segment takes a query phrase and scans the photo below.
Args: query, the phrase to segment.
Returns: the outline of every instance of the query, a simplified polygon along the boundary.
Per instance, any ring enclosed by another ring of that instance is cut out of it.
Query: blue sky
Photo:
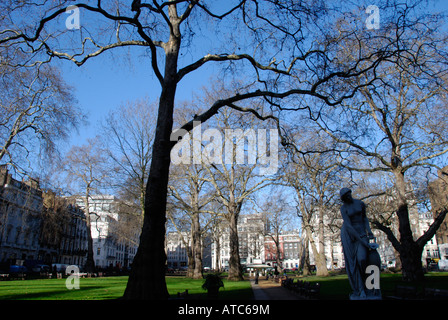
[[[89,124],[80,128],[79,133],[74,132],[70,140],[62,145],[62,152],[67,151],[74,144],[84,144],[88,138],[92,138],[99,133],[98,127],[99,123],[107,114],[111,110],[125,102],[147,97],[152,101],[156,101],[160,93],[160,87],[151,69],[149,56],[143,48],[133,47],[117,50],[111,54],[107,52],[89,60],[80,67],[68,61],[64,61],[60,63],[64,77],[69,84],[74,87],[74,93],[81,108],[87,112]],[[215,62],[192,73],[184,78],[178,87],[177,96],[178,101],[191,99],[194,93],[209,82],[212,74],[218,72],[219,67]],[[428,9],[448,10],[448,0],[433,1],[428,2]],[[75,30],[71,32],[80,32]]]
[[[80,128],[79,133],[74,132],[69,142],[63,144],[61,152],[68,151],[71,145],[85,143],[88,138],[92,138],[99,133],[98,124],[107,114],[111,110],[118,107],[122,103],[148,97],[152,101],[157,101],[161,88],[152,70],[150,63],[150,57],[145,48],[138,47],[115,49],[90,59],[80,67],[69,61],[58,62],[67,83],[72,86],[80,107],[88,114],[89,124]],[[211,76],[219,70],[215,65],[209,64],[184,77],[178,87],[176,97],[178,101],[191,100],[194,94],[209,82]],[[204,56],[195,51],[205,50],[206,45],[191,49],[188,49],[188,53],[183,56],[184,60],[193,59],[188,64]],[[219,1],[213,1],[218,11],[227,11],[226,6],[232,6],[232,2],[223,2]],[[95,23],[94,17],[83,17],[83,11],[81,10],[80,24]],[[215,34],[208,34],[209,29],[198,31],[213,38]],[[60,24],[64,22],[66,17],[62,15]],[[80,30],[73,30],[76,37]]]
[[[78,133],[74,132],[69,140],[61,145],[60,150],[62,154],[68,151],[72,145],[80,145],[86,143],[87,138],[92,138],[99,134],[99,123],[107,114],[111,110],[126,102],[146,97],[155,102],[160,94],[160,86],[151,69],[149,56],[143,48],[134,47],[123,50],[114,50],[113,54],[106,53],[91,59],[79,68],[73,63],[66,61],[59,62],[64,78],[74,89],[74,94],[78,100],[80,106],[88,115],[89,124],[80,128]],[[210,76],[219,71],[218,63],[212,63],[208,67],[199,69],[184,78],[178,87],[177,100],[191,100],[194,94],[210,81]],[[448,10],[448,0],[439,1],[429,1],[428,9]],[[372,5],[376,2],[372,0]]]
[[[108,54],[91,59],[80,67],[66,60],[60,64],[64,78],[74,89],[74,93],[78,101],[79,106],[88,114],[88,124],[80,128],[79,133],[74,132],[68,144],[64,144],[63,150],[67,150],[72,144],[84,144],[88,138],[92,138],[99,133],[98,128],[99,123],[107,114],[111,110],[125,102],[147,97],[152,101],[156,101],[160,93],[160,86],[151,69],[149,56],[142,56],[142,48],[133,48],[127,53],[122,53],[112,56]],[[187,76],[182,80],[177,93],[178,100],[188,100],[192,98],[195,91],[207,83],[213,68],[207,68]]]

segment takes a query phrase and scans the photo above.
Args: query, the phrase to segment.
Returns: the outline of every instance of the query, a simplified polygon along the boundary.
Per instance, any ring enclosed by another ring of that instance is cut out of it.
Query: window
[[[6,242],[10,242],[10,239],[12,227],[11,225],[8,225],[6,237]],[[447,255],[448,253],[448,248],[447,250]]]
[[[21,227],[16,227],[16,232],[15,243],[17,244],[19,243],[19,239],[21,232]]]

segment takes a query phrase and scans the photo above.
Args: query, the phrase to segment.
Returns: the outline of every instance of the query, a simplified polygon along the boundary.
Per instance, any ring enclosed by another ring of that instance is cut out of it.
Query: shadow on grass
[[[205,291],[202,293],[196,293],[190,294],[186,297],[181,298],[187,300],[253,300],[253,292],[251,288],[240,288],[238,289],[220,289],[219,294],[217,298],[209,298],[207,292]],[[171,294],[170,297],[172,299],[178,299],[177,294]]]
[[[186,299],[195,300],[249,300],[253,299],[253,292],[249,281],[229,281],[223,278],[224,283],[224,287],[219,289],[219,294],[217,299],[211,299],[209,298],[206,290],[202,289],[203,279],[194,280],[186,278],[180,279],[167,278],[167,285],[171,299],[177,299],[177,292],[185,292],[187,289],[189,293]]]
[[[86,286],[79,289],[74,289],[70,290],[66,288],[44,291],[31,292],[27,293],[16,293],[8,295],[2,295],[0,300],[63,300],[78,299],[82,300],[82,296],[85,296],[85,293],[96,290],[105,289],[101,286]]]

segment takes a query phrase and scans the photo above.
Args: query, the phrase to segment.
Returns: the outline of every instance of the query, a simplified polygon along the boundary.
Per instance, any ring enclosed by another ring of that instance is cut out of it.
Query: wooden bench
[[[444,300],[448,299],[448,290],[439,289],[433,288],[425,288],[424,293],[424,298],[430,300]]]
[[[310,298],[308,299],[316,298],[319,296],[320,292],[320,283],[312,283],[300,280],[295,281],[292,279],[288,278],[283,280],[282,281],[282,286],[294,292],[303,297]]]
[[[9,280],[9,274],[0,274],[0,280]]]
[[[286,289],[291,289],[294,284],[293,283],[294,279],[290,278],[286,278],[281,281],[281,284],[282,286],[288,288]]]
[[[308,290],[305,295],[309,298],[317,298],[319,296],[320,292],[320,283],[314,283],[310,285]]]
[[[178,292],[177,294],[177,298],[180,299],[187,299],[189,296],[188,289],[187,289],[183,292]]]
[[[402,300],[408,300],[417,299],[418,297],[417,288],[413,286],[407,286],[397,285],[395,288],[395,295],[393,296],[389,296],[387,297],[391,299]]]
[[[9,276],[10,279],[13,280],[25,280],[26,278],[26,274],[24,273],[11,273]]]

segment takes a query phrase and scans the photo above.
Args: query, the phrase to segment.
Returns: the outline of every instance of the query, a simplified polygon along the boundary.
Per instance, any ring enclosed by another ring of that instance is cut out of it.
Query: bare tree
[[[93,195],[100,193],[101,188],[108,173],[104,166],[106,159],[104,151],[101,148],[98,136],[96,139],[89,139],[87,144],[82,146],[73,146],[66,156],[62,164],[64,173],[65,173],[72,192],[78,195],[83,199],[86,218],[86,222],[88,233],[88,251],[85,269],[89,272],[93,272],[95,265],[93,254],[93,243],[91,231],[93,226],[92,219],[93,213],[90,212],[90,202]]]
[[[293,168],[288,174],[286,178],[289,185],[295,190],[298,203],[298,210],[299,214],[302,219],[302,227],[304,231],[305,237],[309,242],[316,264],[317,274],[321,276],[328,276],[325,248],[325,243],[329,225],[333,219],[332,215],[337,211],[334,207],[335,202],[336,188],[340,187],[340,181],[337,177],[338,173],[338,168],[337,164],[322,160],[320,155],[315,156],[303,161],[299,161],[290,167]]]
[[[18,173],[25,174],[33,169],[32,155],[48,155],[47,160],[51,160],[51,156],[56,156],[56,143],[67,138],[70,130],[77,128],[84,119],[83,113],[75,106],[75,100],[71,89],[65,82],[57,69],[47,64],[42,64],[32,67],[21,67],[13,68],[9,65],[10,61],[5,62],[1,59],[0,67],[0,163],[12,166]]]
[[[222,245],[221,241],[223,238],[223,234],[225,230],[226,222],[221,213],[224,211],[223,205],[217,201],[213,201],[211,204],[211,211],[215,213],[211,215],[210,220],[210,225],[209,234],[214,247],[215,256],[214,254],[215,261],[214,262],[215,267],[215,271],[221,271],[223,267],[221,261],[221,245]]]
[[[103,142],[106,146],[105,150],[115,169],[112,173],[114,173],[114,177],[110,177],[113,182],[113,186],[118,189],[121,194],[128,204],[136,202],[139,210],[139,215],[143,222],[145,210],[144,200],[145,202],[146,182],[148,177],[150,164],[151,163],[153,142],[155,130],[155,122],[152,115],[155,111],[155,105],[147,98],[125,103],[109,113],[104,122],[102,127],[103,133]]]
[[[286,231],[292,231],[292,222],[294,218],[293,209],[285,202],[285,195],[281,192],[267,197],[261,207],[265,219],[265,223],[270,227],[263,231],[266,233],[264,235],[269,237],[274,242],[275,246],[276,254],[275,253],[277,266],[282,267],[283,253],[281,250],[280,236]]]
[[[230,106],[238,109],[237,102],[249,99],[267,99],[275,108],[286,110],[280,104],[280,99],[292,96],[299,97],[292,110],[301,110],[309,105],[304,96],[316,97],[330,105],[336,105],[353,96],[359,88],[346,80],[367,73],[371,80],[362,85],[367,86],[376,79],[375,70],[381,62],[407,49],[396,45],[400,41],[401,33],[393,34],[382,42],[358,41],[351,49],[358,54],[356,59],[341,66],[333,54],[341,50],[340,40],[349,37],[374,39],[378,37],[375,33],[357,33],[352,30],[338,29],[335,22],[340,15],[340,10],[332,10],[331,5],[323,1],[261,1],[249,0],[233,1],[226,4],[193,0],[180,0],[142,2],[99,1],[94,5],[69,1],[51,2],[37,0],[31,3],[21,3],[8,8],[10,25],[0,32],[0,45],[9,44],[25,48],[31,48],[35,55],[39,54],[70,61],[80,66],[90,59],[116,48],[141,46],[148,49],[152,69],[161,89],[152,159],[145,197],[145,215],[140,244],[125,294],[125,298],[168,298],[164,274],[166,257],[164,250],[167,190],[170,162],[170,150],[178,141],[170,141],[177,87],[188,75],[212,63],[220,63],[233,72],[235,77],[242,75],[247,80],[237,92],[213,102],[205,112],[196,116],[194,120],[203,122],[211,118],[224,106]],[[68,4],[95,16],[95,25],[80,26],[81,36],[76,38],[67,30],[56,35],[53,22],[65,14]],[[200,30],[205,23],[218,33],[211,42]],[[193,119],[180,127],[185,131],[193,129]],[[33,20],[29,22],[19,18],[24,11]],[[404,16],[398,13],[390,18],[403,21]],[[365,50],[371,43],[376,47],[374,52]],[[381,21],[387,25],[387,18]]]
[[[202,166],[202,164],[197,165],[193,164],[191,165],[179,165],[174,167],[171,171],[171,175],[169,187],[170,193],[173,200],[173,206],[185,213],[188,218],[190,227],[189,233],[191,241],[190,240],[191,251],[189,257],[189,269],[187,274],[194,279],[202,279],[203,265],[202,261],[203,237],[204,232],[208,229],[204,219],[204,214],[209,212],[207,209],[208,204],[214,199],[215,195],[208,185],[205,179],[206,170]]]
[[[448,138],[446,131],[448,124],[448,108],[446,107],[448,71],[446,67],[446,46],[447,34],[438,31],[441,17],[436,15],[421,17],[413,27],[398,24],[393,28],[399,32],[408,33],[405,43],[407,49],[396,58],[376,70],[381,82],[370,88],[361,88],[353,101],[334,112],[324,115],[318,122],[322,130],[326,132],[336,141],[345,147],[340,153],[342,165],[351,170],[365,173],[380,172],[392,175],[394,187],[393,191],[395,212],[399,226],[397,235],[386,225],[377,220],[375,226],[386,233],[389,240],[400,255],[403,270],[403,278],[409,280],[422,279],[421,256],[424,245],[431,239],[448,212],[448,208],[440,209],[431,227],[418,238],[414,237],[409,216],[410,195],[408,186],[412,176],[416,177],[418,172],[429,167],[439,168],[438,164],[448,152]],[[366,82],[363,76],[355,80],[359,85]],[[408,15],[412,15],[412,9],[409,7],[402,10]]]
[[[215,145],[213,157],[213,162],[210,158],[206,159],[209,165],[204,166],[208,172],[207,180],[214,186],[216,194],[216,199],[222,204],[225,209],[223,216],[229,224],[230,253],[228,278],[232,280],[242,280],[242,273],[240,263],[238,232],[238,220],[244,203],[255,193],[265,187],[276,178],[272,175],[264,176],[258,176],[257,169],[260,165],[258,161],[258,153],[254,155],[253,150],[255,131],[253,128],[256,124],[254,117],[237,114],[231,109],[225,109],[217,118],[216,124],[217,126],[216,133],[224,137],[225,143]],[[233,137],[233,128],[237,125],[246,129],[240,131]],[[267,151],[258,146],[262,153]],[[248,145],[246,149],[245,142],[247,138]],[[277,150],[270,150],[272,154]],[[255,158],[251,161],[249,160],[252,156]],[[211,155],[208,151],[206,154]]]

